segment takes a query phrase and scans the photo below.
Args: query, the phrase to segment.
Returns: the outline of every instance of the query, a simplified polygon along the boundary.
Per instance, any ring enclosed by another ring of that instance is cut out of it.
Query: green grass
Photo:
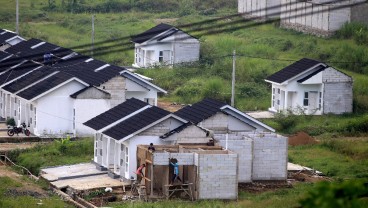
[[[41,167],[56,166],[60,165],[73,164],[85,162],[89,162],[93,157],[94,152],[93,147],[93,139],[89,138],[79,140],[63,144],[56,142],[45,144],[38,145],[32,149],[24,150],[18,150],[10,152],[8,156],[15,162],[20,165],[25,167],[31,171],[34,175],[38,175]]]
[[[357,138],[352,140],[344,139],[339,140],[337,139],[330,139],[324,140],[319,144],[315,145],[303,146],[289,147],[289,161],[316,169],[323,172],[328,176],[338,179],[361,179],[368,180],[368,138],[361,139]]]
[[[15,181],[15,180],[8,177],[0,177],[0,207],[13,208],[25,208],[23,207],[32,208],[47,207],[58,208],[62,208],[73,207],[68,205],[59,198],[55,196],[48,196],[45,198],[37,198],[30,196],[11,196],[6,194],[7,190],[17,188],[22,189],[23,186],[22,183]],[[33,182],[27,181],[28,185],[26,186],[30,186],[30,184],[37,186]],[[38,204],[38,203],[42,203],[43,204]]]

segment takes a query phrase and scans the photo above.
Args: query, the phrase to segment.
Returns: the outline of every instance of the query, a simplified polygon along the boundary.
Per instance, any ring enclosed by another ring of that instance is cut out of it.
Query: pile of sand
[[[307,145],[312,144],[314,144],[318,143],[315,139],[307,134],[308,133],[302,132],[298,132],[298,133],[289,137],[288,144],[292,146]]]

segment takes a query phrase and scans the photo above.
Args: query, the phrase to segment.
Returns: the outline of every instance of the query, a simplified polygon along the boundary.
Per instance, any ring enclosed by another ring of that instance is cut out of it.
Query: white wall
[[[34,102],[37,109],[37,119],[36,121],[37,123],[33,133],[37,135],[48,134],[56,134],[56,135],[68,133],[73,133],[73,112],[74,100],[69,96],[72,94],[86,87],[80,83],[76,81],[71,81],[63,86],[49,93],[38,99]]]
[[[127,171],[126,172],[124,177],[128,179],[132,178],[130,177],[136,178],[136,174],[134,174],[137,168],[137,154],[136,156],[137,150],[137,146],[142,144],[145,145],[149,145],[151,142],[155,145],[168,145],[169,143],[170,142],[165,142],[157,136],[135,136],[130,139],[129,140],[124,142],[124,143],[128,145],[129,149],[129,170]]]
[[[80,136],[93,135],[95,131],[89,127],[83,125],[83,123],[100,114],[110,109],[110,100],[108,99],[75,99],[74,102],[75,116],[76,136]]]

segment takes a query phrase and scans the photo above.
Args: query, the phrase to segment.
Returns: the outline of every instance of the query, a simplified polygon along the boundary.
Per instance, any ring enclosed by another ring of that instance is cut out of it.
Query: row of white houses
[[[22,41],[0,52],[0,118],[14,118],[18,125],[24,121],[32,133],[38,136],[58,136],[69,134],[76,136],[91,135],[93,131],[83,125],[85,121],[123,102],[127,99],[134,97],[152,105],[157,105],[157,93],[166,93],[166,91],[148,81],[145,77],[122,68],[85,56],[80,55],[70,50],[36,39]],[[52,59],[43,58],[46,53],[52,53]]]

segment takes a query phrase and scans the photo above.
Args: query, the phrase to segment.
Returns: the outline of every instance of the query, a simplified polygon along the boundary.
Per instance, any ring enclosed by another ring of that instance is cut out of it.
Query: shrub
[[[6,122],[6,125],[11,126],[15,126],[16,124],[15,119],[13,118],[8,118]]]
[[[301,200],[300,201],[301,206],[305,208],[313,207],[330,208],[354,208],[365,207],[359,199],[360,198],[368,194],[368,190],[363,183],[351,181],[346,181],[342,183],[336,183],[322,182],[316,185],[316,187],[309,192],[307,197]]]
[[[339,38],[343,38],[347,39],[351,38],[355,35],[357,31],[364,30],[368,29],[367,28],[366,26],[360,23],[352,22],[354,23],[345,23],[341,28],[341,29],[336,32],[336,37]]]
[[[290,114],[282,113],[276,113],[275,116],[274,120],[280,125],[281,129],[278,130],[286,131],[286,132],[295,127],[298,122],[299,116],[301,115],[295,115],[288,113]]]

